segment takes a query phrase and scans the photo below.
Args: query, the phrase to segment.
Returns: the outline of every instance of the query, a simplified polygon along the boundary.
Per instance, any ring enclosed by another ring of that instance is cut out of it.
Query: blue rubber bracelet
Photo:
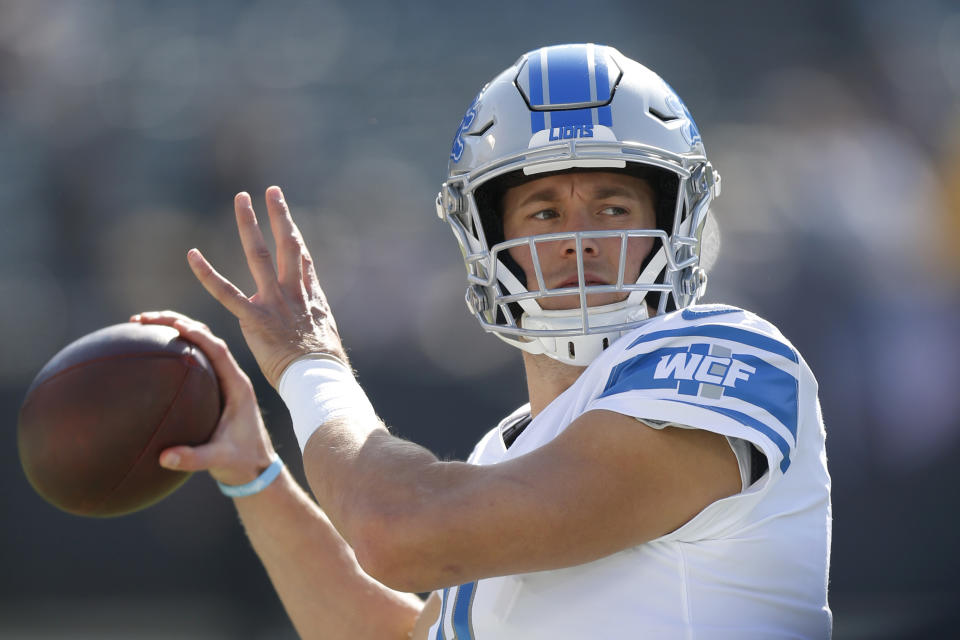
[[[282,461],[278,455],[274,452],[271,464],[255,479],[248,483],[241,485],[229,485],[216,481],[221,492],[225,495],[233,498],[253,495],[261,491],[270,485],[280,473],[284,465]]]

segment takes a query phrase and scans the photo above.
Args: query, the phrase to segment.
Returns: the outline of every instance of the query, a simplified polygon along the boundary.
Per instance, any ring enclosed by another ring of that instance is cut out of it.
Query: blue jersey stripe
[[[631,391],[662,390],[672,389],[682,396],[719,398],[724,397],[758,407],[780,422],[795,439],[797,434],[799,382],[794,376],[751,354],[732,353],[711,365],[715,372],[709,379],[702,374],[709,371],[711,366],[701,367],[700,363],[711,351],[710,344],[694,344],[687,347],[667,347],[634,356],[613,367],[599,399]],[[734,373],[741,370],[745,375],[725,379],[732,366]]]
[[[760,358],[747,354],[733,354],[734,358],[756,368],[756,373],[752,375],[749,381],[724,389],[724,396],[734,398],[764,409],[788,429],[795,440],[797,435],[799,382],[794,376],[770,365]]]
[[[447,601],[450,588],[445,588],[443,592],[441,613],[438,621],[437,632],[435,636],[435,640],[446,640],[446,638],[444,630],[445,614],[447,607]]]
[[[454,602],[453,617],[453,626],[456,640],[474,640],[470,615],[473,593],[477,585],[476,581],[459,586],[457,591],[457,595]]]
[[[549,105],[591,102],[590,80],[586,46],[581,45],[550,48],[548,52]]]
[[[658,388],[667,389],[676,389],[678,385],[677,380],[670,378],[654,379],[654,373],[657,363],[661,357],[688,352],[688,347],[678,347],[660,349],[652,353],[639,355],[619,363],[613,367],[603,391],[598,397],[602,398],[633,390]]]
[[[531,105],[543,105],[543,81],[541,57],[538,51],[528,59],[530,94]],[[531,111],[531,134],[546,129],[544,112],[540,111]]]
[[[795,363],[799,362],[797,355],[789,346],[775,339],[743,329],[720,325],[700,325],[660,331],[640,336],[631,343],[627,350],[643,343],[671,337],[700,337],[721,339],[736,342],[761,349],[784,357]]]
[[[780,434],[763,423],[744,413],[735,410],[697,403],[665,398],[663,400],[684,404],[717,412],[761,433],[770,439],[778,448],[783,456],[780,466],[781,472],[786,472],[790,465],[790,446]]]

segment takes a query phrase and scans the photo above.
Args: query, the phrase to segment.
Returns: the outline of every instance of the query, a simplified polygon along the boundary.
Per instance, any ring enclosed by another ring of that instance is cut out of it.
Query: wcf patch
[[[739,381],[747,381],[756,372],[756,368],[732,357],[732,353],[729,349],[717,345],[695,344],[690,346],[688,351],[662,355],[656,365],[653,375],[654,380],[676,380],[678,394],[718,399],[723,396],[725,388],[734,389]]]

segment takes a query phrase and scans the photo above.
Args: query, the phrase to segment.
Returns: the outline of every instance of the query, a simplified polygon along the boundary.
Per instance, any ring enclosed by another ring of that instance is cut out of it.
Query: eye
[[[622,207],[616,206],[608,206],[601,210],[601,214],[612,216],[624,216],[629,215],[630,212],[626,209]]]
[[[543,209],[532,214],[531,217],[538,220],[546,220],[555,218],[559,215],[555,210],[551,209]]]

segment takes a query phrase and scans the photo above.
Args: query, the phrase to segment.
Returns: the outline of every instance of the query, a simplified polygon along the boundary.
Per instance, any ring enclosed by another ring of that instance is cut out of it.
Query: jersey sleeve
[[[768,476],[756,484],[769,485],[788,472],[797,446],[799,399],[800,358],[793,348],[773,327],[754,317],[731,323],[678,323],[655,331],[627,337],[628,343],[611,368],[597,395],[587,406],[586,410],[605,409],[634,417],[655,428],[674,426],[707,430],[752,443],[766,456],[769,468]],[[724,500],[732,510],[749,508],[751,500]]]

